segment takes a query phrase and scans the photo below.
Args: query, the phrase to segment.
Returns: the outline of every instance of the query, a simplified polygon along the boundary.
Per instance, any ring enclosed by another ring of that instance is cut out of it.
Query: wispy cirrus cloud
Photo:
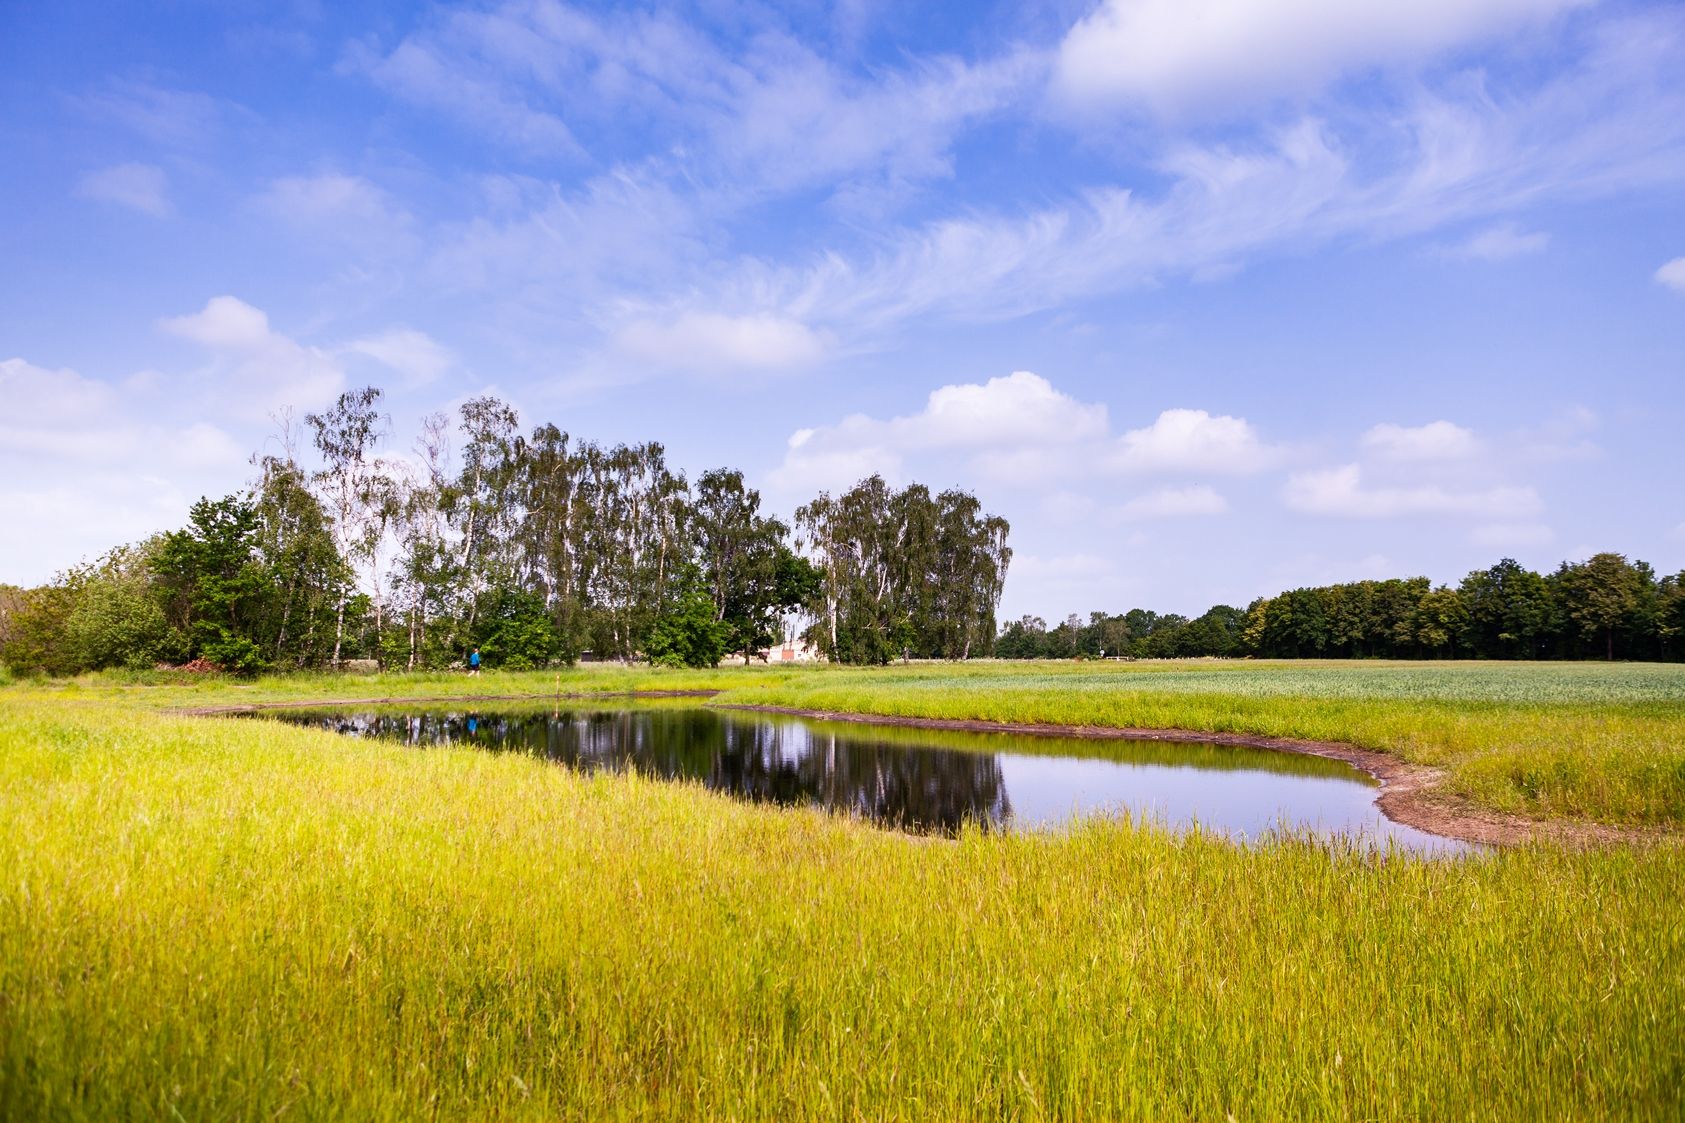
[[[1484,229],[1459,242],[1438,247],[1437,255],[1448,260],[1495,262],[1542,253],[1549,246],[1549,234],[1539,231],[1529,232],[1521,230],[1514,222],[1505,222]]]
[[[157,218],[169,217],[174,210],[169,197],[168,178],[163,169],[155,165],[136,163],[126,163],[103,168],[87,173],[77,183],[76,194],[83,198],[114,204]]]

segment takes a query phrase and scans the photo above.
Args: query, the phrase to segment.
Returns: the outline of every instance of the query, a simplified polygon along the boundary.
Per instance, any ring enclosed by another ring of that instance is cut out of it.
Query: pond
[[[1338,760],[1253,748],[1157,742],[1104,741],[1007,733],[972,733],[816,721],[786,716],[715,709],[685,704],[636,703],[608,709],[577,705],[542,708],[502,704],[472,709],[413,705],[354,709],[279,709],[258,716],[417,746],[466,745],[491,751],[529,753],[578,770],[632,770],[666,779],[693,781],[743,799],[828,808],[900,830],[952,835],[970,822],[988,830],[1053,829],[1081,816],[1126,814],[1180,828],[1198,826],[1251,841],[1281,830],[1345,836],[1427,852],[1461,852],[1467,845],[1387,820],[1374,804],[1379,784],[1364,772]]]

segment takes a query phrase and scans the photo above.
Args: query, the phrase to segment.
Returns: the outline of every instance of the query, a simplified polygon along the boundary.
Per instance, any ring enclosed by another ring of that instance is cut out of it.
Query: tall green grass
[[[1100,822],[1057,836],[965,836],[953,844],[917,840],[810,813],[744,806],[694,788],[616,776],[582,777],[522,756],[449,749],[423,753],[270,723],[165,718],[102,701],[67,704],[10,694],[0,709],[0,1118],[876,1118],[1678,1118],[1685,1086],[1685,850],[1675,844],[1588,852],[1530,848],[1456,862],[1368,856],[1299,843],[1244,850],[1215,839]]]

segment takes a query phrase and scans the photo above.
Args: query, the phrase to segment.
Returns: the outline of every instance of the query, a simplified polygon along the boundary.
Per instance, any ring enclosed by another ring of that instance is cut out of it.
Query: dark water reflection
[[[1158,743],[1137,743],[875,727],[673,705],[645,705],[608,710],[580,708],[277,710],[262,716],[417,746],[470,745],[487,750],[531,753],[581,771],[633,769],[658,778],[688,780],[749,800],[824,807],[897,829],[952,834],[969,822],[990,830],[1056,826],[1084,814],[1128,813],[1182,827],[1194,824],[1252,839],[1282,827],[1326,834],[1357,834],[1422,850],[1460,849],[1460,844],[1389,822],[1374,808],[1375,784],[1367,775],[1338,761],[1253,749]]]

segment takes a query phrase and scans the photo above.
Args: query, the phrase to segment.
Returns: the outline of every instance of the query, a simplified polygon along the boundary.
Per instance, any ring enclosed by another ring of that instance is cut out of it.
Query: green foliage
[[[1607,659],[1614,659],[1616,630],[1629,622],[1644,604],[1648,590],[1647,565],[1643,570],[1628,564],[1621,554],[1601,553],[1578,565],[1564,564],[1555,576],[1564,615],[1577,627],[1583,640],[1591,644],[1602,638]]]
[[[704,581],[714,606],[715,618],[725,627],[726,649],[741,654],[747,663],[752,653],[778,642],[783,616],[801,607],[818,593],[818,572],[805,560],[795,555],[786,544],[788,529],[781,521],[759,514],[760,493],[744,486],[741,472],[719,469],[704,474],[697,483],[690,517]]]
[[[1372,581],[1292,590],[1253,602],[1246,612],[1219,605],[1196,620],[1135,609],[1119,617],[1093,612],[1086,625],[1075,615],[1050,630],[1041,618],[1027,616],[1006,626],[996,647],[1003,658],[1061,658],[1105,652],[1140,658],[1182,658],[1247,654],[1278,658],[1435,658],[1473,656],[1481,658],[1603,658],[1674,659],[1685,657],[1685,625],[1680,625],[1680,578],[1659,579],[1645,562],[1629,563],[1619,554],[1600,554],[1581,564],[1564,564],[1547,578],[1507,558],[1487,570],[1470,572],[1457,588],[1433,587],[1426,577]]]
[[[188,639],[188,656],[201,657],[237,674],[251,674],[266,667],[265,655],[253,638],[270,586],[256,556],[258,517],[254,505],[234,495],[217,501],[202,498],[191,508],[189,528],[164,535],[151,557],[151,569],[159,578],[172,625]]]
[[[807,606],[814,623],[807,634],[831,660],[854,664],[881,664],[914,656],[959,659],[987,652],[995,638],[995,616],[1012,551],[1005,545],[1009,529],[1005,519],[984,515],[976,499],[967,493],[949,490],[933,498],[923,484],[896,491],[874,474],[836,498],[826,493],[796,511],[796,524],[818,571],[818,590]]]
[[[14,590],[7,593],[4,642],[0,650],[0,658],[13,674],[23,676],[43,674],[54,675],[70,674],[83,669],[77,662],[66,633],[66,624],[75,603],[73,593],[65,582],[26,590]]]
[[[548,666],[558,656],[558,642],[553,625],[541,598],[532,594],[502,589],[492,610],[482,619],[479,645],[485,664],[511,670],[526,670]]]
[[[170,627],[150,580],[152,563],[162,541],[155,539],[138,548],[121,547],[93,566],[74,571],[67,577],[72,603],[66,615],[64,640],[74,662],[82,668],[124,667],[138,669],[180,657],[184,647],[183,637]]]
[[[717,665],[729,649],[734,635],[731,624],[716,619],[717,610],[714,602],[701,582],[701,576],[692,568],[684,577],[683,589],[672,608],[656,620],[646,644],[646,652],[652,663],[660,666],[702,668]]]

